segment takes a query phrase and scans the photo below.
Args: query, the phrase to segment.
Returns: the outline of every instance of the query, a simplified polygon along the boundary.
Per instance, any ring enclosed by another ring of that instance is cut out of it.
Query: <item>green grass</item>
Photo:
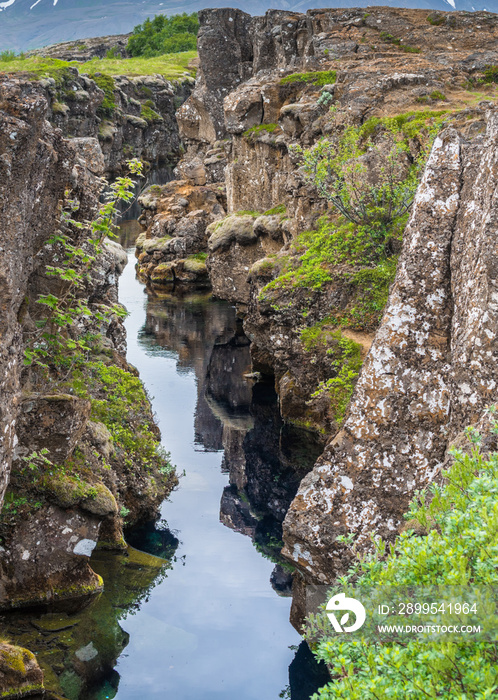
[[[282,216],[286,214],[286,207],[284,204],[280,204],[264,212],[264,216],[280,215]]]
[[[258,134],[262,132],[272,133],[280,129],[279,125],[275,123],[264,124],[256,125],[246,130],[243,134],[244,137],[249,138]]]
[[[159,74],[169,80],[182,79],[188,75],[194,77],[195,71],[187,69],[187,65],[198,54],[194,51],[172,54],[168,54],[151,58],[134,58],[126,59],[114,58],[94,59],[83,63],[75,61],[70,62],[36,56],[32,57],[16,57],[0,61],[0,71],[9,73],[23,71],[31,73],[38,78],[45,77],[52,77],[57,81],[68,74],[67,68],[71,66],[77,68],[81,74],[91,74],[100,73],[112,76],[117,75],[142,76]]]
[[[301,73],[296,73],[283,77],[280,81],[280,85],[284,85],[296,83],[301,83],[310,84],[316,86],[323,86],[329,84],[334,84],[336,80],[336,71],[332,70],[333,71],[320,71]]]
[[[167,54],[151,58],[147,58],[139,57],[127,59],[93,59],[85,63],[81,64],[80,72],[95,72],[99,71],[111,75],[122,75],[135,76],[159,74],[171,80],[184,78],[186,73],[195,78],[195,70],[187,70],[188,63],[197,56],[197,51],[188,51],[186,52]]]

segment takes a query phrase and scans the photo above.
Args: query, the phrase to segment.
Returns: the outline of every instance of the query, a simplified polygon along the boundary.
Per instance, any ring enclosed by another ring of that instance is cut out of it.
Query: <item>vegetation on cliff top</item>
[[[87,62],[69,61],[36,56],[28,57],[19,56],[0,62],[0,72],[26,72],[31,74],[37,79],[48,77],[55,78],[56,84],[68,75],[68,67],[77,68],[81,74],[91,74],[100,73],[114,76],[119,75],[134,76],[161,75],[169,80],[181,80],[188,76],[195,76],[195,70],[187,68],[189,64],[197,55],[194,50],[177,53],[171,53],[150,58],[139,57],[127,59],[115,58],[93,59]]]
[[[148,58],[172,53],[196,50],[199,25],[197,13],[195,12],[190,15],[186,13],[173,15],[169,17],[162,15],[158,15],[151,20],[149,18],[142,24],[135,27],[126,47],[132,56],[143,56]]]
[[[498,582],[498,509],[496,497],[498,490],[498,454],[494,453],[484,458],[478,449],[482,438],[474,429],[467,432],[474,446],[469,452],[453,450],[453,464],[445,474],[445,486],[431,485],[431,500],[420,493],[411,504],[406,531],[399,535],[389,551],[384,542],[377,542],[375,554],[358,561],[330,592],[330,596],[348,590],[348,585],[353,586],[357,599],[358,592],[389,587],[459,586],[466,588],[496,586]],[[330,700],[338,698],[365,700],[420,698],[479,698],[483,700],[495,696],[498,685],[498,654],[496,642],[461,634],[454,634],[443,640],[429,634],[405,635],[400,642],[366,639],[361,632],[348,635],[333,634],[324,613],[309,618],[307,634],[316,656],[328,665],[333,680],[314,696],[315,700]],[[491,431],[498,433],[497,423],[493,421]]]

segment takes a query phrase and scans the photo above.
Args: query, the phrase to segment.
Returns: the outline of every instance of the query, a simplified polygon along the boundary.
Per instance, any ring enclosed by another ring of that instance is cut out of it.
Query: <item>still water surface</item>
[[[220,499],[228,483],[228,476],[222,469],[223,454],[217,441],[223,432],[223,424],[207,414],[202,385],[215,342],[230,338],[237,329],[234,308],[201,295],[150,299],[135,277],[133,258],[120,279],[120,300],[127,307],[128,360],[139,369],[141,378],[151,395],[164,445],[169,451],[179,474],[186,470],[178,489],[162,507],[162,516],[179,541],[174,564],[164,580],[154,588],[137,613],[122,620],[121,625],[130,635],[129,643],[116,665],[120,679],[118,695],[119,700],[173,698],[185,700],[234,700],[276,700],[288,683],[288,668],[295,652],[288,647],[300,644],[300,638],[289,622],[290,598],[278,596],[269,583],[274,563],[261,556],[250,539],[220,523]],[[225,432],[250,429],[252,419],[245,406],[238,414],[236,405],[226,418]],[[225,419],[222,404],[218,412]]]
[[[122,243],[128,247],[129,263],[120,279],[120,300],[127,308],[128,361],[136,366],[149,393],[165,446],[181,477],[179,488],[162,504],[160,520],[126,532],[128,555],[95,551],[90,564],[104,579],[105,591],[83,610],[14,613],[0,620],[1,630],[11,640],[34,651],[45,672],[46,686],[68,700],[276,700],[280,697],[305,700],[326,680],[289,621],[291,575],[279,562],[282,520],[303,474],[311,468],[322,447],[307,434],[282,424],[273,385],[247,376],[251,369],[249,343],[241,331],[234,308],[204,292],[151,292],[135,278],[133,241],[137,231],[137,222],[127,222],[122,231]]]

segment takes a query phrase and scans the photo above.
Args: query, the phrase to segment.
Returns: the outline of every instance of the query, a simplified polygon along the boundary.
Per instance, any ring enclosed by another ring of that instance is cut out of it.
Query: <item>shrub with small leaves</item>
[[[422,536],[407,528],[389,549],[383,542],[378,542],[374,553],[358,562],[339,583],[341,588],[354,580],[355,590],[397,586],[498,586],[498,453],[483,458],[479,448],[480,436],[474,429],[467,432],[473,446],[467,451],[453,450],[453,465],[444,473],[445,485],[432,485],[429,500],[424,493],[418,494],[411,504],[407,519],[418,522],[428,533]],[[374,641],[363,637],[331,634],[323,613],[309,618],[307,635],[317,657],[327,663],[333,680],[313,696],[314,700],[354,699],[359,700],[440,698],[444,700],[495,698],[498,687],[498,654],[497,641],[481,641],[465,635],[453,635],[450,640],[442,641],[436,637],[407,637],[402,643]],[[492,422],[492,432],[498,432],[497,424]],[[329,594],[333,595],[340,590],[337,585]]]

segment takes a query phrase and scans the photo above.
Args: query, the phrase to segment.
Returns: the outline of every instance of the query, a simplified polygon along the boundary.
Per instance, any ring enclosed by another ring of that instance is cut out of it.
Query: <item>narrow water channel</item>
[[[290,431],[286,439],[272,387],[244,377],[250,372],[249,344],[239,330],[234,308],[203,293],[166,293],[151,297],[135,278],[133,248],[128,249],[131,260],[120,281],[120,300],[127,308],[128,360],[137,367],[150,395],[165,445],[181,477],[179,489],[162,505],[162,519],[178,540],[173,567],[136,614],[121,623],[131,637],[123,658],[118,659],[119,699],[144,698],[271,700],[289,696],[289,668],[301,639],[289,623],[290,597],[281,595],[270,584],[288,593],[289,580],[283,567],[274,568],[281,537],[279,526],[304,469],[308,469],[320,447],[302,435],[303,445]],[[129,535],[132,545],[144,548],[147,532],[143,540]],[[291,459],[302,460],[296,469]]]
[[[282,424],[272,382],[256,381],[251,375],[249,343],[243,333],[234,308],[203,291],[149,291],[135,277],[134,244],[138,224],[130,221],[122,227],[122,243],[128,248],[129,262],[120,280],[120,299],[127,309],[128,361],[136,366],[149,393],[165,446],[180,476],[180,485],[162,505],[159,520],[125,532],[130,547],[126,554],[94,551],[90,566],[104,578],[105,591],[81,611],[42,610],[9,614],[0,619],[0,631],[14,642],[33,650],[44,670],[47,688],[68,700],[277,700],[283,698],[306,700],[327,679],[289,622],[291,573],[280,558],[282,520],[303,475],[311,468],[322,447],[309,434]]]

